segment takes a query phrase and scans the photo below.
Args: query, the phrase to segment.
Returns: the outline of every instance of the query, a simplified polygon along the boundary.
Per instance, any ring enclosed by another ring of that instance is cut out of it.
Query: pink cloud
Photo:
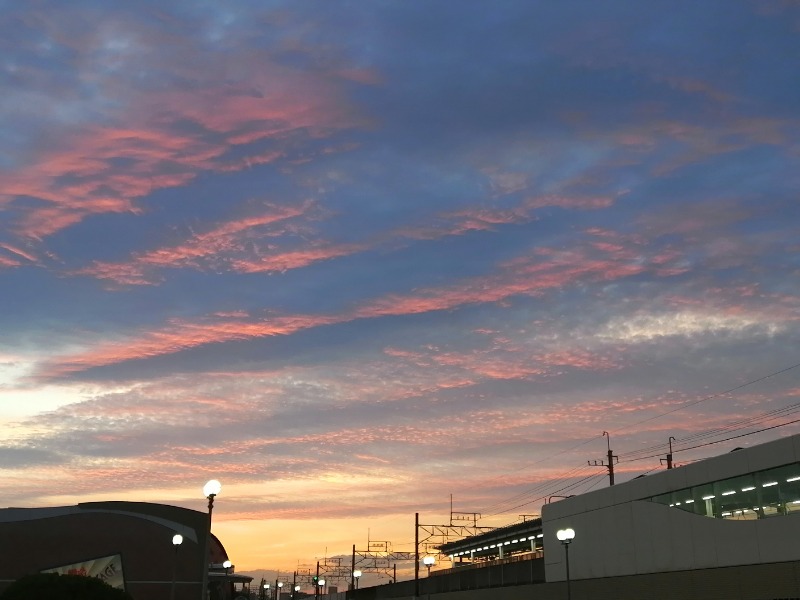
[[[431,311],[450,310],[466,305],[503,302],[516,295],[535,296],[583,281],[612,281],[645,272],[650,267],[641,258],[646,248],[637,248],[636,239],[619,236],[620,241],[627,240],[627,244],[608,244],[593,248],[590,244],[567,250],[537,248],[532,254],[502,263],[494,275],[471,278],[449,287],[421,289],[406,295],[395,294],[363,304],[349,312],[336,315],[289,315],[261,321],[241,322],[211,318],[198,322],[174,321],[167,327],[118,342],[105,344],[86,353],[64,358],[47,369],[48,374],[61,373],[133,359],[173,353],[204,344],[266,336],[290,334],[304,329],[359,319],[398,315],[412,315]],[[594,232],[608,240],[611,232]],[[312,254],[313,259],[318,260],[330,254]],[[271,269],[284,264],[272,262]],[[300,262],[310,260],[304,253]],[[234,231],[239,226],[231,225]]]
[[[235,271],[245,273],[269,272],[274,273],[305,267],[314,263],[353,254],[363,250],[365,246],[354,244],[332,244],[323,246],[307,248],[301,250],[277,252],[273,254],[250,259],[233,260],[231,266]]]
[[[208,65],[195,59],[181,63],[179,54],[159,57],[168,64],[149,65],[165,76],[180,73],[188,80],[209,83],[204,86],[166,86],[160,89],[139,89],[110,74],[93,83],[108,97],[117,101],[104,103],[100,117],[92,120],[103,124],[70,128],[61,123],[52,128],[48,145],[35,148],[26,163],[1,175],[0,207],[20,197],[31,197],[48,203],[43,207],[29,207],[17,226],[19,235],[39,239],[72,225],[93,214],[138,211],[135,200],[160,189],[185,185],[203,171],[234,171],[279,160],[285,156],[283,149],[247,151],[250,144],[269,138],[282,142],[298,131],[320,140],[359,121],[349,109],[336,77],[314,76],[281,67],[268,56],[255,54],[241,57],[252,69],[242,70],[242,81],[231,80],[230,70],[215,57]],[[119,58],[125,61],[156,59],[149,55],[147,39],[153,35],[145,29],[130,33],[130,54]],[[67,40],[79,55],[98,52],[91,46],[99,40],[90,37],[83,42]],[[242,158],[226,158],[231,149],[238,149]]]
[[[339,247],[333,246],[294,251],[282,251],[269,248],[261,248],[266,238],[285,233],[288,222],[296,218],[309,216],[316,208],[308,202],[298,206],[270,206],[268,212],[225,222],[207,231],[195,233],[182,244],[160,248],[146,252],[135,254],[130,261],[122,263],[110,263],[95,261],[92,265],[74,272],[79,275],[88,275],[126,285],[151,284],[159,280],[155,274],[157,269],[189,267],[197,269],[228,265],[231,269],[241,272],[278,271],[305,266],[317,261],[347,254],[355,251],[355,247]],[[256,257],[241,257],[242,254],[252,254],[255,248]],[[262,259],[261,254],[269,255]]]
[[[434,225],[408,227],[395,231],[394,235],[416,239],[436,239],[452,235],[460,235],[474,231],[492,231],[497,229],[499,225],[528,223],[537,219],[535,210],[546,207],[557,207],[573,210],[594,210],[611,207],[616,199],[609,197],[561,196],[553,195],[528,197],[518,205],[509,208],[491,207],[473,207],[462,210],[442,213],[433,217]]]

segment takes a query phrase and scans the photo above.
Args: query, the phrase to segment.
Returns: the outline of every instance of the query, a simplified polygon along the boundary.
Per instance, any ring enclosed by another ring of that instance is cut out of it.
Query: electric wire
[[[709,395],[690,402],[685,403],[672,409],[663,412],[626,425],[626,429],[645,423],[696,405],[709,400],[714,399],[766,380],[800,367],[800,361],[798,363],[755,379],[743,383],[726,390]],[[622,430],[616,430],[615,434]]]
[[[780,418],[789,416],[800,412],[800,403],[763,413],[755,417],[732,422],[722,427],[686,436],[681,438],[673,439],[673,452],[675,446],[685,445],[689,443],[706,439],[717,436],[726,434]],[[620,459],[630,460],[638,456],[648,455],[653,452],[659,451],[663,454],[669,446],[668,442],[657,445],[619,454]]]
[[[570,470],[564,473],[559,474],[557,477],[548,479],[524,491],[484,507],[480,512],[482,514],[487,513],[497,508],[509,503],[515,502],[525,497],[536,493],[541,490],[546,489],[552,486],[557,485],[561,482],[580,475],[590,469],[587,465],[581,465]]]
[[[557,495],[561,492],[571,492],[595,479],[584,491],[589,491],[601,483],[606,477],[607,473],[596,473],[582,477],[592,465],[573,468],[555,478],[541,483],[527,490],[489,505],[480,511],[483,517],[498,516]],[[687,451],[755,434],[800,422],[800,419],[721,439],[683,447],[687,443],[696,442],[735,431],[781,417],[785,417],[800,412],[800,403],[791,405],[763,413],[755,418],[743,419],[729,423],[721,427],[693,434],[675,441],[673,452]],[[790,366],[716,393],[699,398],[658,414],[634,422],[611,432],[618,433],[631,428],[697,405],[703,402],[724,396],[800,367],[800,362]],[[660,444],[620,454],[619,462],[625,463],[661,457],[668,444]],[[508,474],[515,473],[550,460],[556,457],[575,450],[602,436],[592,436],[571,447],[549,455],[519,468],[496,476],[488,481],[496,481],[504,479]],[[507,508],[502,508],[512,502],[520,502]],[[576,477],[582,478],[569,483],[565,482]],[[642,474],[645,475],[659,468],[657,467]],[[648,454],[659,450],[663,451],[655,454]],[[561,487],[552,489],[563,483],[567,483]]]
[[[494,516],[507,513],[517,509],[550,497],[556,496],[558,492],[570,491],[573,488],[581,483],[594,478],[601,477],[605,478],[605,474],[593,474],[562,488],[555,490],[551,493],[533,499],[521,504],[509,508],[503,511],[498,512],[489,516]]]
[[[792,405],[764,413],[755,417],[732,422],[723,427],[690,435],[679,439],[674,439],[673,452],[680,446],[718,436],[728,434],[781,418],[787,417],[800,412],[800,403]],[[624,462],[635,460],[658,450],[663,454],[668,445],[663,443],[652,447],[636,450],[631,452],[621,453],[618,457]]]
[[[800,423],[800,419],[795,419],[795,420],[775,425],[750,432],[744,433],[719,440],[712,441],[676,450],[674,448],[673,452],[687,451],[720,443],[760,433],[796,423]],[[635,462],[640,460],[644,460],[649,458],[660,457],[660,454],[628,460],[620,462]]]

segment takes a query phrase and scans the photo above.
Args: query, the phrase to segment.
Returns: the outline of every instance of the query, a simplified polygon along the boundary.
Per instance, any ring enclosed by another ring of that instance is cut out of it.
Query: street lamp
[[[215,496],[218,495],[221,489],[220,481],[212,479],[207,482],[203,488],[203,494],[208,500],[208,526],[205,538],[203,559],[204,563],[204,570],[203,575],[201,596],[202,600],[206,600],[208,589],[208,567],[210,551],[210,546],[211,528],[213,505]]]
[[[565,549],[566,574],[567,590],[567,600],[571,600],[570,576],[569,563],[569,545],[575,537],[575,531],[571,528],[565,528],[557,531],[556,535],[558,540],[561,542]]]
[[[217,480],[211,479],[203,486],[203,494],[208,500],[209,527],[211,522],[211,517],[213,509],[214,498],[221,492],[221,483]]]
[[[175,534],[172,539],[172,543],[174,547],[174,551],[173,574],[172,583],[170,596],[170,600],[174,600],[175,596],[176,579],[177,573],[178,549],[183,541],[183,536],[179,534]]]
[[[325,579],[320,579],[319,578],[318,583],[320,589],[320,593],[323,593],[323,591],[326,581]]]
[[[436,560],[434,556],[428,555],[423,558],[423,563],[427,568],[427,573],[429,577],[430,575],[431,567],[435,564]]]
[[[276,584],[277,587],[276,594],[277,599],[280,600],[280,597],[282,593],[282,587],[284,586],[284,582],[277,581]]]
[[[356,588],[357,590],[359,586],[359,580],[362,575],[362,571],[358,570],[354,570],[356,571],[353,571],[353,577],[355,578]]]
[[[263,587],[264,587],[265,592],[265,596],[266,600],[269,600],[270,594],[269,589],[270,591],[270,585],[269,583],[265,583]]]

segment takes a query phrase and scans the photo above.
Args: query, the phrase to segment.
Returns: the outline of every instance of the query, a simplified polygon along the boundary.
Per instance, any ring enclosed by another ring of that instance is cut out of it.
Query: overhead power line
[[[672,409],[627,425],[626,429],[645,423],[679,411],[694,406],[703,402],[723,396],[739,390],[754,384],[758,383],[800,367],[800,361],[798,363],[767,375],[751,380],[726,390],[685,403]],[[614,433],[619,432],[623,430],[616,430]]]

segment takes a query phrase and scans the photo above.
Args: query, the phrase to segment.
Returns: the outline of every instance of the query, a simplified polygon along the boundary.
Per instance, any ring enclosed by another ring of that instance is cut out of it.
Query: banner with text
[[[54,568],[41,571],[47,573],[72,574],[98,578],[104,581],[113,587],[124,590],[125,588],[121,554],[112,555]]]

